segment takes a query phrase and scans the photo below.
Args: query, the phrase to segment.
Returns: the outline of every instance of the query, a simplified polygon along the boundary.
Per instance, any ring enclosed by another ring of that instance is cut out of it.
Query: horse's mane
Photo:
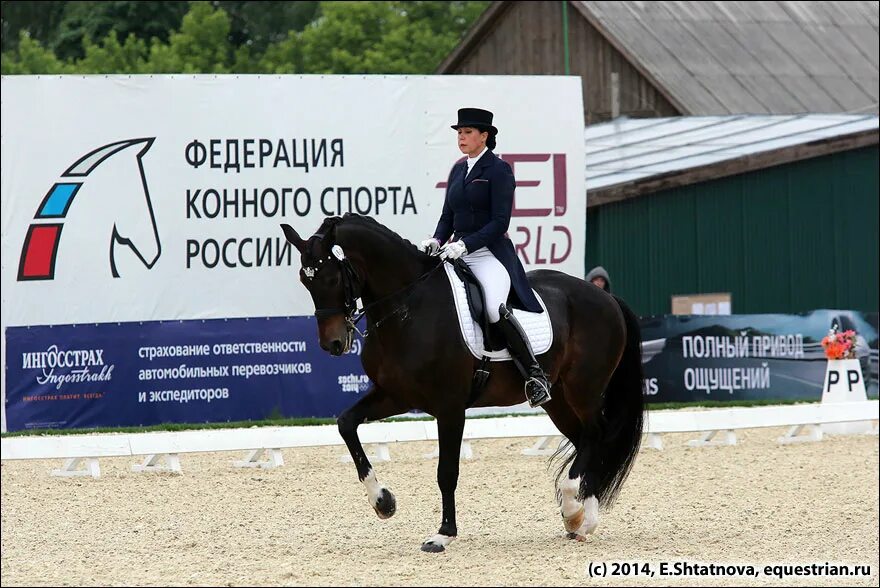
[[[379,233],[393,242],[398,243],[407,249],[421,254],[421,250],[408,240],[403,238],[397,233],[374,219],[374,218],[353,213],[347,213],[342,217],[333,217],[326,219],[319,230],[319,232],[323,232],[325,225],[331,226],[336,224],[347,225],[355,225],[369,228]],[[330,222],[334,218],[339,220]]]

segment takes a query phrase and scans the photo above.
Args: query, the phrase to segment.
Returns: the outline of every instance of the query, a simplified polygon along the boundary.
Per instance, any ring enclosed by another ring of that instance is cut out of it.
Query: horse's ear
[[[306,243],[298,234],[293,227],[288,224],[283,223],[280,225],[284,233],[287,241],[294,245],[298,250],[302,253]]]

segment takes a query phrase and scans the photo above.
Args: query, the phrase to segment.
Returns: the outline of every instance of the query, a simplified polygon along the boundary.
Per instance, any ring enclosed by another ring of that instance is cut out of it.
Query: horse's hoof
[[[588,539],[585,536],[574,532],[570,532],[566,534],[566,538],[568,539],[575,540],[580,542],[584,542]]]
[[[393,494],[385,488],[382,488],[373,507],[380,519],[387,519],[393,516],[396,511],[396,500]]]
[[[426,539],[421,546],[421,550],[430,553],[436,553],[443,552],[450,543],[456,539],[456,535],[445,535],[441,533],[438,533]]]
[[[445,546],[432,542],[426,542],[421,545],[421,550],[425,552],[432,553],[439,553],[445,551]]]

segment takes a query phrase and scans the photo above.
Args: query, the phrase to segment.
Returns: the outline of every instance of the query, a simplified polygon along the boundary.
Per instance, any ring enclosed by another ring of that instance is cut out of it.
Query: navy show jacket
[[[454,165],[450,173],[442,213],[433,237],[443,244],[450,239],[463,241],[469,253],[486,246],[506,269],[511,279],[511,294],[509,300],[513,306],[529,311],[539,313],[543,311],[528,282],[524,269],[506,232],[510,223],[515,186],[515,179],[510,165],[496,156],[492,151],[487,150],[479,159],[468,176],[466,159]]]

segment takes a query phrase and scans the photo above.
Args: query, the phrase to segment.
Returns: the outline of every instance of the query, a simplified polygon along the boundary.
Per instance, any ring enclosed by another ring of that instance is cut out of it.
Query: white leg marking
[[[566,477],[560,485],[561,495],[561,510],[564,518],[569,519],[583,509],[583,505],[577,500],[577,495],[579,490],[580,478],[576,479],[571,479]]]
[[[566,477],[560,485],[561,503],[560,505],[564,523],[564,527],[567,532],[576,532],[582,527],[584,518],[584,506],[577,498],[580,482],[580,478],[572,479]]]
[[[598,499],[594,496],[589,496],[584,502],[584,521],[578,533],[584,535],[593,533],[599,525],[599,506]]]
[[[448,536],[439,534],[435,534],[424,541],[424,543],[431,543],[445,547],[447,547],[456,537],[452,536]]]
[[[375,509],[382,491],[386,487],[378,482],[372,469],[371,468],[363,482],[366,488],[370,505]]]

